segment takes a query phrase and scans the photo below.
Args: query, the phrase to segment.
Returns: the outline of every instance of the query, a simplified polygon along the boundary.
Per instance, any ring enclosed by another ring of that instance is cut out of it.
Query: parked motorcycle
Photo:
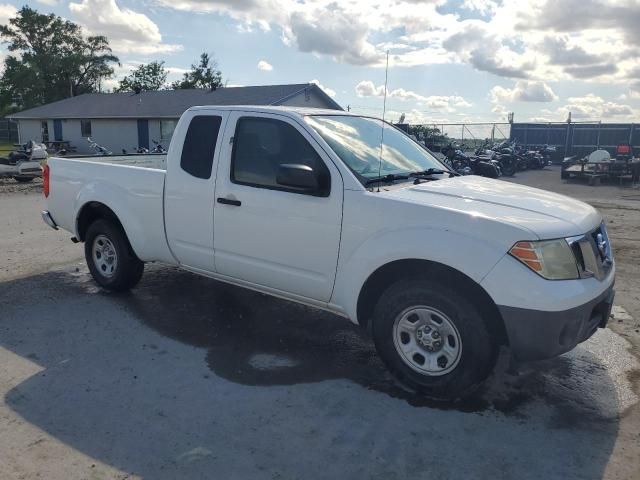
[[[22,145],[15,151],[10,152],[7,157],[0,157],[0,177],[12,177],[19,182],[30,182],[34,178],[42,175],[42,170],[40,162],[48,157],[45,145],[31,140]]]
[[[503,175],[512,176],[516,173],[518,163],[518,159],[514,152],[513,146],[506,141],[495,145],[491,149],[487,148],[488,144],[483,145],[479,150],[483,151],[485,155],[490,154],[491,156],[491,160],[498,162]]]
[[[472,174],[493,178],[497,178],[501,176],[501,170],[498,162],[491,159],[469,156],[460,147],[451,143],[442,149],[442,152],[448,160],[449,163],[455,171],[463,175]]]
[[[165,154],[168,152],[167,151],[162,145],[162,144],[155,140],[152,140],[155,146],[154,147],[151,151],[151,153],[160,154]]]
[[[113,153],[110,151],[96,142],[90,137],[87,137],[87,141],[89,144],[90,148],[94,151],[94,155],[100,155],[98,156],[106,155],[110,155]]]
[[[542,157],[545,162],[545,166],[547,165],[551,165],[553,157],[554,157],[557,151],[556,147],[554,146],[550,146],[545,144],[545,145],[538,150],[538,152]]]

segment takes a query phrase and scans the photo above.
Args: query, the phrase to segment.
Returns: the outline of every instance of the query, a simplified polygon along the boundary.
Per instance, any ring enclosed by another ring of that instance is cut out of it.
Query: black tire
[[[562,171],[561,169],[561,179],[569,179],[570,175],[563,169]]]
[[[85,256],[88,267],[95,281],[101,286],[109,290],[121,292],[133,288],[141,279],[144,269],[144,263],[138,259],[133,251],[122,227],[114,222],[104,219],[100,219],[93,222],[88,228],[85,238]],[[115,251],[116,262],[113,272],[105,273],[96,262],[93,253],[94,243],[97,237],[106,237]]]
[[[15,176],[14,179],[15,180],[18,182],[23,183],[27,183],[32,181],[34,177],[26,176]]]
[[[398,281],[389,287],[380,298],[374,310],[372,329],[373,337],[378,353],[391,372],[399,381],[418,393],[433,399],[444,401],[453,401],[473,393],[490,374],[495,364],[498,350],[498,342],[492,340],[485,322],[477,307],[459,292],[430,280],[417,278]],[[394,326],[396,319],[413,306],[422,306],[437,310],[445,315],[456,328],[460,338],[460,350],[458,363],[450,372],[437,376],[421,373],[411,368],[396,348],[394,340]]]
[[[510,177],[515,175],[516,171],[514,164],[505,162],[502,167],[502,172],[504,176],[510,176]]]

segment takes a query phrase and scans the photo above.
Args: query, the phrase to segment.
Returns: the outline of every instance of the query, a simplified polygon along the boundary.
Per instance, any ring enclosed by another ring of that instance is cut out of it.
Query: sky
[[[570,111],[574,121],[637,122],[640,111],[640,0],[217,0],[42,0],[29,2],[0,0],[0,23],[5,23],[24,3],[44,13],[52,12],[81,25],[88,34],[106,35],[122,64],[116,68],[116,78],[105,83],[108,89],[138,64],[161,59],[169,70],[169,81],[177,79],[204,52],[214,54],[228,86],[316,82],[337,102],[357,113],[382,116],[387,51],[389,58],[386,119],[397,121],[402,113],[409,123],[504,122],[511,111],[516,121],[565,121]]]

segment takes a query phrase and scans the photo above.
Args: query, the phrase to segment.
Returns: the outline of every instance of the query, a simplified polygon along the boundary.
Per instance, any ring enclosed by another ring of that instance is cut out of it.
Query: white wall
[[[100,145],[115,153],[121,153],[123,149],[132,154],[138,146],[138,140],[137,119],[96,119],[91,120],[92,126],[92,139]],[[88,151],[88,143],[86,138],[80,138],[73,144],[77,146],[83,141],[83,151]],[[77,121],[77,126],[73,134],[80,135],[80,121]],[[67,136],[63,127],[63,137],[67,140]]]
[[[41,120],[20,120],[18,123],[19,143],[25,143],[31,140],[42,142],[41,127]]]
[[[138,146],[138,138],[137,119],[91,119],[91,138],[100,145],[115,153],[120,153],[124,149],[132,154]],[[69,142],[77,149],[77,153],[93,153],[86,138],[82,136],[80,119],[62,120],[62,139]],[[42,142],[41,120],[18,120],[20,141],[24,143],[31,139]],[[150,148],[154,146],[152,139],[160,141],[168,149],[170,138],[165,140],[160,138],[160,119],[149,119],[149,138]],[[54,131],[53,120],[48,120],[49,140],[54,141]]]
[[[138,140],[137,119],[91,119],[92,129],[91,137],[100,145],[115,153],[121,153],[123,149],[132,154],[138,146]],[[72,146],[76,147],[78,153],[94,153],[90,149],[86,137],[81,136],[81,121],[77,119],[62,120],[62,139],[70,142]],[[331,108],[323,98],[311,89],[307,95],[302,92],[282,103],[282,105],[289,106],[321,108]],[[24,143],[31,139],[42,141],[41,126],[41,120],[19,120],[19,130],[20,142]],[[153,140],[159,141],[167,149],[171,138],[161,138],[160,119],[149,119],[149,145],[152,149],[154,145]],[[54,141],[54,120],[48,119],[49,140]]]

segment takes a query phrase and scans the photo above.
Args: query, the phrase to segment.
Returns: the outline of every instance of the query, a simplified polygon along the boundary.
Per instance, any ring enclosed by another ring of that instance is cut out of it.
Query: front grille
[[[613,259],[607,231],[603,222],[599,227],[586,234],[568,239],[569,244],[575,256],[578,267],[582,278],[594,277],[601,280],[605,278],[613,264]]]

